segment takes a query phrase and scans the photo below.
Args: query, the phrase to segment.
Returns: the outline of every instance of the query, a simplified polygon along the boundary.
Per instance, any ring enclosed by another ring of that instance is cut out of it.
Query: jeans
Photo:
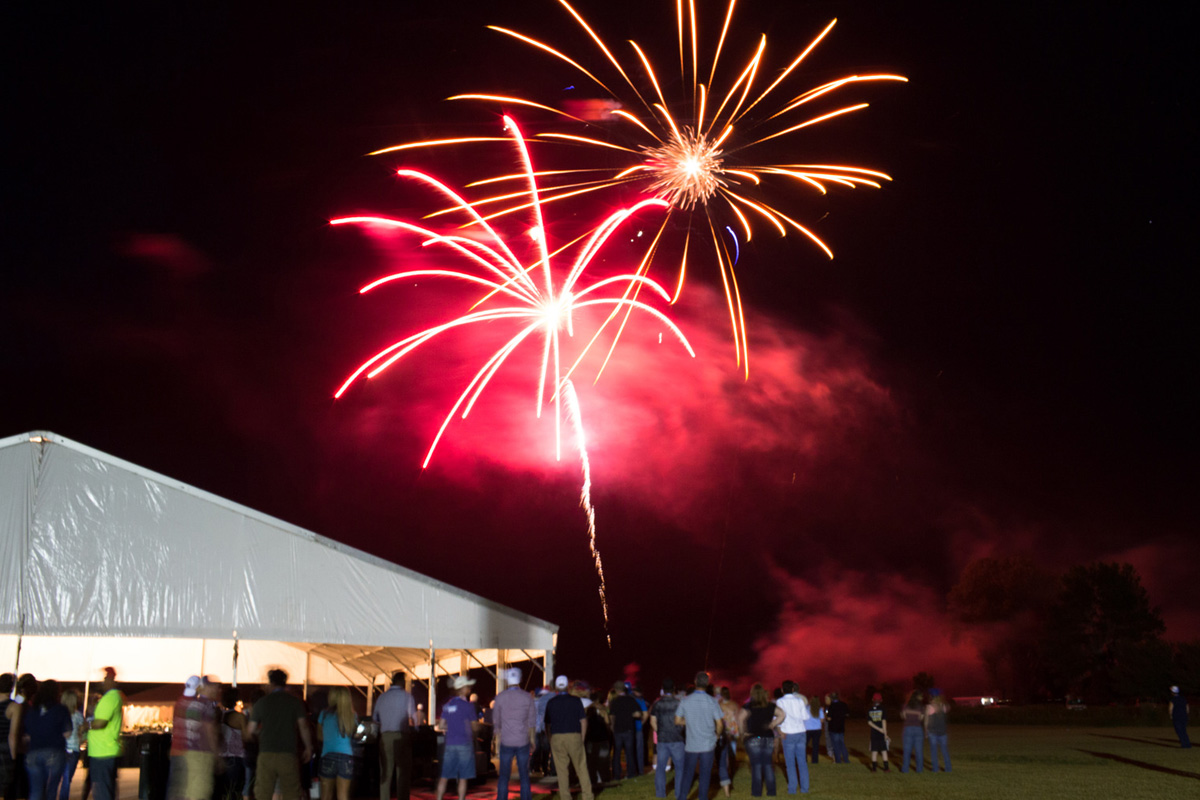
[[[115,800],[116,771],[118,758],[114,757],[104,758],[90,757],[89,762],[89,771],[91,779],[94,800]]]
[[[29,800],[56,800],[65,765],[66,755],[65,750],[46,748],[31,750],[27,753],[25,762],[29,780]]]
[[[646,748],[645,733],[645,729],[643,723],[639,721],[636,724],[635,743],[638,775],[644,774],[645,769],[645,752]]]
[[[1191,747],[1190,739],[1187,730],[1187,720],[1185,719],[1173,721],[1174,728],[1180,743],[1181,748],[1186,749]]]
[[[757,797],[762,795],[763,786],[765,783],[767,796],[776,796],[776,779],[772,761],[774,741],[772,737],[750,737],[746,739],[745,746],[749,758],[751,773],[751,795]]]
[[[656,797],[661,798],[666,797],[666,770],[668,758],[672,764],[674,771],[675,793],[676,800],[681,800],[684,796],[683,780],[684,742],[664,742],[660,740],[657,745],[655,779]]]
[[[516,759],[520,788],[520,800],[531,800],[530,773],[529,769],[530,757],[530,746],[526,744],[521,746],[509,746],[501,744],[499,751],[499,773],[497,781],[497,800],[508,800],[509,790],[508,785],[513,760]]]
[[[806,749],[811,751],[811,762],[817,765],[819,758],[819,751],[822,732],[820,728],[806,730]]]
[[[930,745],[931,767],[932,772],[939,772],[938,754],[940,749],[945,772],[951,771],[951,764],[948,752],[948,734],[943,734],[939,735],[933,734],[929,734]]]
[[[714,751],[708,750],[701,752],[693,752],[685,750],[684,754],[683,783],[683,794],[678,800],[682,800],[689,795],[694,776],[698,777],[699,783],[699,800],[708,800],[708,793],[714,756]]]
[[[803,793],[809,792],[809,775],[807,763],[805,759],[806,733],[802,731],[794,734],[784,734],[783,745],[783,752],[787,774],[789,794],[795,794],[799,783],[799,790]]]
[[[848,753],[845,742],[845,734],[830,732],[828,735],[829,746],[833,757],[836,763],[849,763]]]
[[[736,763],[736,739],[729,737],[724,737],[724,742],[719,741],[715,752],[718,763],[718,774],[721,787],[731,785],[731,759]]]
[[[919,773],[923,772],[924,751],[923,742],[923,731],[921,727],[913,726],[907,726],[903,729],[902,748],[903,759],[901,763],[901,772],[907,773],[910,756],[915,753],[916,759],[915,771]]]
[[[629,730],[620,732],[614,732],[613,737],[612,766],[613,779],[621,780],[625,773],[632,777],[636,774],[637,764],[635,745],[635,731]],[[623,750],[625,754],[625,772],[623,774],[621,764],[621,755]]]
[[[60,788],[58,796],[58,800],[69,800],[71,783],[80,759],[80,751],[67,751],[66,755]],[[48,800],[53,800],[53,798],[48,798]]]

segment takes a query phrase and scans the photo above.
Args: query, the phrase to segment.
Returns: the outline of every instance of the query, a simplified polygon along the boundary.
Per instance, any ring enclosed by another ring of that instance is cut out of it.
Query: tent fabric
[[[37,637],[119,637],[206,640],[289,643],[365,675],[405,666],[428,668],[430,645],[441,652],[489,649],[501,660],[511,651],[533,658],[553,650],[557,626],[50,433],[34,432],[0,440],[0,633]]]

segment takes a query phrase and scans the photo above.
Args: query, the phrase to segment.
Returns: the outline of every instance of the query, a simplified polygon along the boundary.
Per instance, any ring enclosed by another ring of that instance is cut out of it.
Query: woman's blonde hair
[[[344,736],[349,736],[355,732],[357,725],[357,717],[353,708],[351,696],[348,687],[334,686],[329,690],[328,699],[328,706],[335,712],[340,733]]]
[[[60,701],[67,709],[72,714],[78,710],[78,693],[73,690],[68,690],[62,693]]]

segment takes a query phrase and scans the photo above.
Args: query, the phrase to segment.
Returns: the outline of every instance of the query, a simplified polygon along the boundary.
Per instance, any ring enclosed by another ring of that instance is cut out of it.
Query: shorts
[[[168,798],[186,798],[190,800],[201,800],[212,797],[214,770],[214,757],[212,753],[193,751],[186,752],[170,757],[170,772],[167,793]]]
[[[319,777],[324,780],[338,778],[350,780],[355,776],[356,760],[352,755],[341,753],[329,753],[322,756],[319,765]]]
[[[887,751],[887,737],[883,734],[873,730],[870,733],[870,751],[875,752],[883,752]]]
[[[447,745],[444,749],[441,767],[441,778],[448,779],[471,779],[476,777],[474,747],[470,745]]]

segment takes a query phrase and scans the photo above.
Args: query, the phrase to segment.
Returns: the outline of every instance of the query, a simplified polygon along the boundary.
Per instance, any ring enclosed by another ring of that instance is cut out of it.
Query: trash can
[[[167,788],[170,765],[170,757],[171,735],[166,733],[142,733],[137,736],[137,744],[140,761],[138,796],[139,800],[166,800]]]

